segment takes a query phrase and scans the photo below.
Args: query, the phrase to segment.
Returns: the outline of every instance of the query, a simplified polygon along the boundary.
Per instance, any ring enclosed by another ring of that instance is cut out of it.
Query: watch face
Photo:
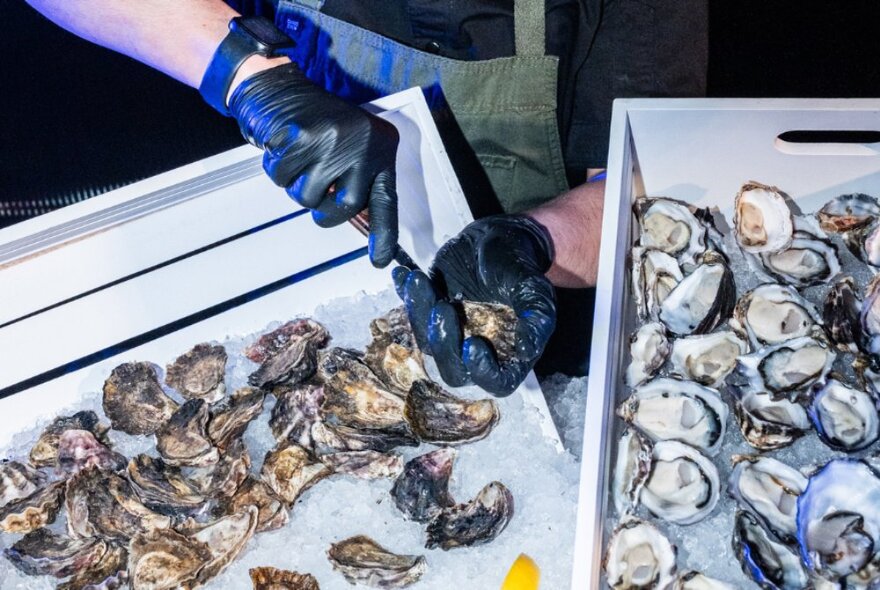
[[[268,49],[274,49],[288,47],[292,47],[294,44],[292,40],[274,26],[273,22],[263,17],[241,17],[233,19],[233,23],[244,32],[253,38],[266,45]]]

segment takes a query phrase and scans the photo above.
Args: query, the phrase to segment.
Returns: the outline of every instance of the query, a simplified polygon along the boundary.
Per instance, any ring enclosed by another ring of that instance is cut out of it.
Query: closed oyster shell
[[[219,459],[219,454],[208,434],[207,429],[209,417],[209,410],[208,405],[204,400],[196,398],[188,401],[180,407],[156,433],[156,448],[165,461],[174,466],[185,466],[202,467],[217,463]]]
[[[361,479],[367,479],[396,478],[403,470],[403,459],[400,455],[392,453],[382,453],[372,450],[341,452],[322,455],[320,459],[322,463],[331,469],[333,473],[349,475]]]
[[[251,387],[244,387],[235,391],[232,396],[212,407],[207,428],[208,435],[212,442],[221,450],[226,448],[233,439],[241,438],[252,420],[259,416],[262,412],[265,395],[264,391]]]
[[[142,454],[130,461],[127,468],[128,478],[136,494],[147,507],[161,514],[172,516],[197,513],[206,507],[207,499],[195,489],[193,485],[187,481],[179,469],[167,464],[160,458],[155,458]]]
[[[453,396],[431,381],[416,381],[406,398],[405,415],[411,429],[419,440],[435,444],[455,445],[473,442],[486,438],[501,417],[495,400],[487,399],[470,401]]]
[[[329,334],[323,326],[309,319],[291,321],[271,333],[265,335],[253,346],[245,350],[246,357],[261,363],[260,367],[248,377],[248,383],[253,386],[263,388],[286,384],[294,385],[305,381],[315,373],[318,350],[326,345],[329,339]]]
[[[251,568],[249,572],[253,585],[253,590],[320,590],[317,580],[312,575],[282,570],[270,567]]]
[[[222,518],[189,534],[190,539],[201,542],[208,547],[211,557],[199,569],[195,577],[195,586],[205,584],[220,573],[239,556],[255,533],[258,523],[259,512],[256,506],[247,506],[241,511]]]
[[[132,435],[147,435],[155,433],[171,416],[178,409],[178,404],[166,395],[161,386],[154,366],[144,362],[130,362],[117,366],[105,382],[103,389],[103,410],[110,420],[113,428]]]
[[[503,362],[516,357],[516,335],[517,317],[513,308],[503,304],[463,300],[462,305],[465,323],[463,329],[465,339],[472,337],[479,337],[488,341],[492,346],[499,361]]]
[[[222,503],[222,514],[239,513],[249,506],[254,506],[259,510],[256,532],[263,532],[278,529],[287,524],[289,517],[285,504],[266,483],[254,477],[248,477],[233,496]]]
[[[871,354],[875,364],[880,358],[880,274],[877,274],[870,282],[866,288],[865,294],[860,317],[861,327],[866,339],[867,352]]]
[[[244,442],[240,439],[233,441],[227,449],[220,454],[219,461],[213,465],[191,469],[188,475],[188,481],[192,483],[198,492],[204,496],[212,498],[220,498],[233,496],[248,476],[251,465],[251,460]]]
[[[320,408],[324,400],[323,386],[315,384],[301,384],[296,386],[275,388],[276,403],[272,410],[269,425],[276,440],[280,443],[288,440],[308,449],[314,448],[312,429],[315,424],[320,421]]]
[[[255,342],[244,349],[243,354],[253,362],[262,363],[284,350],[292,340],[306,338],[314,342],[317,347],[324,347],[330,339],[329,332],[319,323],[309,318],[302,318],[287,322],[271,332],[264,334]]]
[[[171,529],[151,531],[137,534],[131,541],[129,548],[129,578],[133,590],[161,590],[192,587],[198,573],[202,566],[214,558],[211,549],[206,543],[183,535]]]
[[[262,480],[286,503],[288,507],[292,506],[304,491],[331,474],[331,469],[322,463],[313,459],[309,452],[296,444],[286,443],[267,453],[264,462],[261,473]]]
[[[93,433],[87,430],[75,430],[71,429],[64,432],[59,439],[57,460],[59,472],[69,476],[89,467],[94,466],[102,470],[119,471],[124,470],[127,462],[125,457],[113,451],[107,446],[98,440]]]
[[[608,585],[615,590],[632,590],[650,588],[662,589],[669,588],[675,579],[676,569],[676,548],[653,524],[628,515],[623,518],[611,535],[602,562]]]
[[[56,482],[47,485],[28,496],[10,502],[0,509],[0,531],[7,533],[29,533],[54,522],[64,500],[64,482]]]
[[[427,563],[423,556],[399,555],[392,553],[368,537],[364,536],[356,536],[331,545],[327,555],[334,569],[339,572],[352,584],[364,584],[372,587],[385,588],[402,588],[417,582],[426,571]]]
[[[447,550],[459,547],[467,547],[485,544],[497,538],[509,523],[514,514],[514,502],[512,494],[504,485],[498,482],[492,482],[483,488],[474,499],[467,503],[446,508],[430,521],[427,528],[427,548],[432,549],[438,547]]]
[[[98,416],[92,411],[82,411],[70,416],[56,418],[43,432],[34,447],[30,450],[29,461],[36,467],[53,467],[57,465],[59,437],[67,430],[86,430],[92,432],[100,442],[105,442],[105,437],[108,427],[100,424]]]
[[[320,421],[313,424],[311,434],[314,452],[319,456],[344,451],[359,451],[372,450],[380,452],[387,452],[399,446],[418,446],[419,443],[408,430],[398,429],[376,429],[362,430],[342,425],[335,425]]]
[[[846,276],[836,281],[828,293],[824,302],[823,316],[827,333],[831,342],[835,344],[840,351],[857,353],[866,348],[865,337],[860,319],[862,301],[852,276]]]
[[[47,477],[42,473],[25,464],[15,461],[3,460],[0,463],[0,508],[15,500],[27,497],[34,493],[44,485]]]
[[[179,357],[172,363],[167,366],[165,378],[166,384],[179,392],[185,399],[201,398],[210,403],[216,402],[223,398],[226,389],[224,381],[227,358],[227,354],[223,346],[201,343]]]
[[[126,587],[128,580],[128,553],[125,547],[112,542],[108,544],[107,550],[98,562],[87,568],[80,569],[72,578],[58,586],[56,590],[114,590]]]
[[[397,478],[391,490],[391,494],[395,504],[407,519],[419,522],[427,522],[439,514],[442,510],[456,505],[447,489],[457,451],[451,448],[442,448],[409,460],[405,465],[402,472]]]
[[[51,576],[63,578],[73,575],[96,564],[104,555],[109,547],[102,539],[79,539],[58,535],[45,528],[40,528],[29,533],[3,552],[7,559],[18,569],[29,576]]]
[[[423,355],[417,346],[407,315],[405,308],[401,306],[393,309],[383,316],[372,321],[370,325],[372,340],[365,350],[364,361],[377,376],[389,387],[404,395],[408,392],[414,381],[428,378],[425,372]]]

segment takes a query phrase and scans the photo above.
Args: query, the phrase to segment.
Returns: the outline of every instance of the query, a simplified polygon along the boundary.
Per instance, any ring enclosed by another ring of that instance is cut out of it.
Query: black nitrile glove
[[[248,78],[236,88],[229,101],[229,107],[247,141],[265,150],[263,168],[276,185],[285,187],[290,197],[311,210],[314,221],[321,227],[332,227],[350,219],[367,207],[370,221],[369,254],[376,267],[386,266],[395,255],[398,234],[395,160],[399,136],[393,125],[336,97],[310,82],[295,64],[291,63],[262,71]]]
[[[555,326],[556,316],[554,289],[545,275],[553,260],[552,242],[545,228],[527,216],[499,215],[475,221],[439,250],[430,271],[430,280],[423,272],[396,267],[393,274],[397,291],[405,303],[413,330],[421,348],[434,357],[444,381],[454,387],[473,383],[498,396],[508,395],[523,381],[540,356]],[[494,349],[485,339],[476,336],[464,339],[459,312],[452,303],[461,299],[505,304],[513,307],[518,319],[516,330],[516,358],[499,364]]]

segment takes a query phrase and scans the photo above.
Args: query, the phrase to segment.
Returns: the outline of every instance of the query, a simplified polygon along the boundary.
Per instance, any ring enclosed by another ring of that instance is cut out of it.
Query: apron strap
[[[515,50],[517,56],[543,56],[545,52],[545,4],[543,0],[514,0]]]

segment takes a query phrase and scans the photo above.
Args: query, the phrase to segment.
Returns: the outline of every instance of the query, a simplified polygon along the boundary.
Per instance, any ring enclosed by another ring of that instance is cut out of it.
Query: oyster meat
[[[200,398],[210,403],[216,402],[223,398],[226,389],[224,381],[227,358],[227,354],[223,346],[201,343],[179,357],[172,363],[166,366],[165,383],[176,390],[186,399]]]
[[[372,450],[364,450],[362,451],[354,451],[340,452],[322,455],[320,459],[322,463],[331,469],[333,473],[349,475],[358,478],[368,480],[386,478],[396,478],[403,470],[403,459],[400,455],[392,453],[382,453]]]
[[[335,570],[340,572],[351,584],[361,584],[378,588],[403,588],[415,583],[420,579],[426,570],[427,562],[423,556],[399,555],[392,553],[367,536],[357,536],[332,544],[327,553],[328,558]]]
[[[747,343],[733,332],[729,330],[722,330],[714,333],[679,338],[672,342],[670,375],[714,388],[719,388],[735,367],[738,357],[748,352]]]
[[[659,318],[673,334],[679,335],[702,334],[709,332],[730,316],[735,304],[736,290],[732,273],[722,255],[714,251],[708,251],[703,255],[701,264],[690,274],[683,278],[661,304]]]
[[[711,461],[694,448],[676,441],[658,441],[653,448],[653,459],[651,472],[640,493],[640,502],[654,515],[667,521],[682,525],[693,524],[707,517],[714,509],[719,499],[720,483],[717,469]]]
[[[209,417],[209,410],[208,405],[203,399],[195,398],[184,403],[156,433],[156,449],[169,465],[200,467],[216,464],[219,459],[219,453],[209,436],[207,429]]]
[[[313,448],[312,430],[314,425],[320,421],[320,408],[324,400],[323,386],[314,384],[303,384],[295,386],[275,389],[276,404],[272,409],[269,425],[275,438],[279,443],[288,440],[308,449]]]
[[[105,382],[103,389],[103,410],[110,420],[113,428],[132,435],[147,435],[155,433],[171,416],[178,409],[178,404],[166,395],[159,381],[154,365],[144,362],[130,362],[117,366]]]
[[[317,580],[311,574],[301,574],[294,572],[268,567],[250,568],[249,574],[253,584],[253,590],[320,590]]]
[[[744,338],[747,338],[755,349],[765,345],[775,345],[794,338],[808,336],[822,326],[822,321],[815,307],[790,286],[771,284],[764,284],[748,292],[741,297],[734,310],[730,326]]]
[[[79,539],[58,535],[46,528],[40,528],[29,533],[3,552],[7,559],[18,569],[29,576],[53,576],[59,578],[65,578],[94,565],[103,557],[109,547],[102,539]]]
[[[612,488],[612,497],[617,513],[621,515],[628,513],[636,507],[641,490],[650,474],[653,462],[653,446],[649,439],[633,429],[627,429],[619,439]]]
[[[98,440],[91,431],[70,429],[63,432],[59,438],[57,463],[59,472],[63,473],[68,476],[76,473],[87,467],[95,466],[104,470],[119,471],[124,470],[127,462],[125,457],[113,451],[107,446]]]
[[[827,283],[835,278],[841,270],[840,260],[836,247],[822,230],[811,222],[812,218],[798,217],[795,221],[795,230],[791,242],[786,248],[777,251],[761,253],[759,257],[748,259],[758,272],[768,275],[773,281],[787,284],[800,288]]]
[[[195,489],[194,485],[187,481],[178,468],[168,465],[160,458],[155,458],[142,453],[130,461],[127,468],[128,478],[138,498],[150,509],[162,514],[173,516],[199,513],[206,505],[207,499]]]
[[[836,379],[828,379],[825,383],[814,386],[809,411],[810,417],[821,439],[829,446],[835,449],[851,452],[863,449],[874,443],[880,436],[880,415],[877,408],[877,400],[870,394],[846,385]]]
[[[823,313],[827,333],[831,341],[840,351],[856,353],[865,348],[865,340],[860,319],[862,301],[851,276],[846,276],[836,281],[828,293],[824,302]]]
[[[734,413],[744,438],[754,448],[764,451],[777,449],[789,445],[804,434],[811,426],[806,410],[799,404],[784,398],[775,401],[769,394],[733,386],[728,389],[735,398]]]
[[[830,370],[836,355],[826,343],[811,337],[801,337],[763,348],[757,352],[740,357],[734,375],[746,379],[753,391],[768,393],[775,399],[786,397],[793,401],[797,399],[810,387],[817,382],[824,380]]]
[[[632,590],[653,588],[660,589],[670,588],[676,576],[676,547],[652,524],[634,517],[629,516],[624,518],[611,535],[602,563],[608,586],[616,590]]]
[[[644,382],[655,375],[670,354],[671,346],[666,334],[665,327],[659,322],[653,322],[641,326],[630,338],[630,351],[631,361],[626,373],[626,382],[628,386],[634,387]]]
[[[497,403],[492,399],[474,400],[467,400],[459,398],[447,392],[434,382],[422,380],[415,383],[407,396],[404,411],[406,419],[412,431],[420,441],[436,444],[455,445],[473,442],[485,438],[499,421],[500,417]]]
[[[258,521],[256,533],[274,530],[282,527],[288,523],[289,517],[285,503],[276,494],[269,485],[254,477],[249,476],[233,496],[223,502],[221,515],[243,512],[249,505],[258,508]]]
[[[745,511],[738,511],[736,516],[733,540],[733,548],[745,574],[763,588],[773,588],[781,590],[804,590],[808,587],[809,579],[796,553],[766,531],[760,524],[756,517]]]
[[[467,547],[489,543],[500,535],[512,519],[514,512],[514,500],[509,490],[499,482],[492,482],[483,488],[474,499],[467,503],[446,508],[430,521],[427,528],[427,548],[432,549],[438,547],[447,550],[458,547]]]
[[[425,372],[423,356],[417,345],[404,307],[400,306],[391,310],[383,316],[372,321],[370,325],[372,340],[365,350],[364,361],[385,385],[404,395],[408,392],[414,381],[429,378]]]
[[[261,474],[262,479],[289,507],[293,505],[302,493],[321,480],[331,474],[331,469],[319,461],[314,460],[306,450],[296,444],[285,443],[266,454]]]
[[[701,573],[692,570],[680,574],[673,587],[672,590],[735,590],[735,586],[719,580],[708,577]]]
[[[488,303],[464,300],[462,305],[465,322],[463,329],[465,339],[472,337],[479,337],[488,341],[492,346],[500,363],[516,357],[516,330],[518,318],[513,308],[507,305],[496,303]]]
[[[661,307],[669,295],[681,281],[684,276],[676,260],[671,256],[658,250],[646,249],[639,247],[634,247],[631,254],[632,262],[632,271],[631,284],[633,295],[639,317],[643,321],[658,321]]]
[[[105,437],[108,427],[100,424],[98,416],[92,411],[82,411],[70,416],[58,417],[44,430],[36,444],[31,450],[29,455],[30,463],[36,467],[53,467],[57,465],[58,453],[58,445],[62,434],[67,430],[86,430],[92,432],[100,442],[105,442]]]
[[[777,188],[750,181],[742,186],[735,200],[735,212],[734,216],[735,236],[738,243],[744,251],[751,253],[776,252],[788,247],[792,240],[794,229],[792,214],[784,198]]]
[[[847,232],[865,226],[880,215],[880,205],[874,197],[860,193],[839,195],[827,203],[817,212],[817,217],[821,227],[824,231],[836,233]]]
[[[251,387],[244,387],[237,390],[228,398],[212,407],[210,413],[210,419],[207,426],[207,432],[210,439],[219,449],[223,450],[235,439],[241,438],[251,422],[262,413],[265,395],[265,391]]]
[[[326,345],[329,340],[329,334],[323,326],[313,320],[303,319],[287,323],[276,330],[260,338],[255,344],[245,350],[245,355],[262,365],[247,378],[250,385],[262,388],[285,384],[295,384],[303,382],[315,373],[318,350]]]
[[[15,500],[28,497],[42,487],[46,481],[46,476],[28,465],[16,461],[2,460],[0,464],[0,508]]]
[[[705,252],[707,245],[707,223],[711,224],[711,215],[707,210],[699,209],[681,201],[665,198],[639,198],[634,207],[640,226],[639,246],[658,250],[677,258],[683,268],[689,272],[696,266],[698,258]]]
[[[419,522],[427,522],[439,514],[442,510],[456,505],[448,491],[449,480],[457,451],[451,448],[441,448],[408,461],[392,487],[391,494],[397,507],[407,519]]]
[[[795,542],[797,499],[807,485],[807,479],[797,470],[773,458],[760,456],[733,456],[734,467],[728,481],[728,492],[739,504],[742,508],[751,512],[759,518],[769,530],[786,543]]]
[[[25,497],[11,501],[0,509],[0,532],[11,533],[29,533],[54,522],[59,512],[64,499],[64,482],[53,482]]]
[[[701,449],[712,455],[718,453],[725,434],[728,409],[716,391],[693,382],[664,377],[659,377],[635,389],[628,399],[624,401],[618,409],[618,414],[623,420],[639,429],[654,441],[667,440],[677,440]]]

